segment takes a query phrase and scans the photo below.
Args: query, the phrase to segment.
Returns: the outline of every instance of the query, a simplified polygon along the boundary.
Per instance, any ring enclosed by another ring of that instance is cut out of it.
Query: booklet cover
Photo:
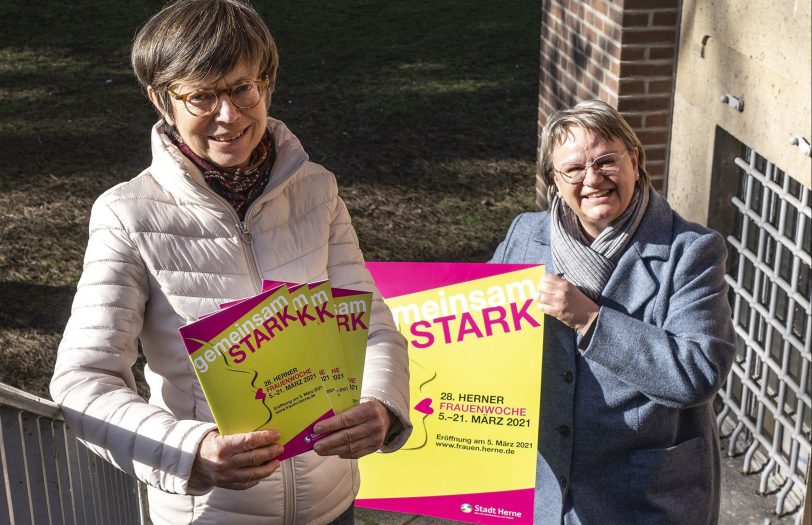
[[[293,305],[286,286],[279,286],[244,300],[180,328],[180,333],[219,430],[223,435],[272,428],[281,432],[285,451],[278,459],[282,460],[312,449],[312,444],[320,438],[311,430],[315,423],[334,414],[329,398],[318,375],[320,366],[307,335],[308,321]]]
[[[338,413],[352,406],[349,394],[349,383],[346,374],[346,366],[334,310],[332,292],[329,280],[303,285],[287,285],[290,295],[299,317],[307,320],[309,328],[306,332],[319,363],[318,375],[331,402],[334,412]]]
[[[350,403],[345,405],[345,409],[359,404],[366,352],[369,326],[371,315],[372,293],[354,290],[338,288],[333,288],[336,321],[346,364],[346,373],[349,385]]]
[[[395,453],[366,455],[359,461],[362,483],[355,503],[360,507],[432,516],[448,520],[487,524],[532,524],[543,339],[543,315],[534,303],[544,266],[461,263],[370,263],[366,264],[409,345],[411,417],[415,429],[406,444]]]

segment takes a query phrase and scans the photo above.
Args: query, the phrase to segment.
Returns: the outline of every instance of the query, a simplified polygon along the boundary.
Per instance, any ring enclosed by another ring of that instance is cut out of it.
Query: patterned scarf
[[[264,190],[269,180],[271,168],[275,160],[275,154],[272,144],[270,134],[268,130],[252,153],[247,166],[243,168],[221,168],[198,156],[181,139],[177,131],[167,125],[163,129],[180,151],[200,169],[207,184],[219,195],[231,204],[241,220],[245,220],[245,215],[250,205]]]
[[[636,231],[647,207],[649,199],[648,189],[641,190],[638,184],[628,208],[611,224],[607,227],[590,243],[582,231],[576,215],[556,193],[553,198],[550,215],[552,224],[551,237],[552,252],[555,269],[595,302],[611,276],[622,253]]]

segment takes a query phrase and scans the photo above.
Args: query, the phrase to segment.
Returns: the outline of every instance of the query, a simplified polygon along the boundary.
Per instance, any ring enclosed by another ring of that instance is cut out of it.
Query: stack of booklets
[[[221,309],[179,329],[182,338],[220,433],[231,434],[266,429],[277,429],[282,435],[280,442],[286,450],[278,459],[283,460],[310,450],[320,437],[312,431],[315,423],[359,404],[372,297],[372,293],[331,287],[329,281],[302,284],[263,280],[262,292],[253,297],[221,305]]]

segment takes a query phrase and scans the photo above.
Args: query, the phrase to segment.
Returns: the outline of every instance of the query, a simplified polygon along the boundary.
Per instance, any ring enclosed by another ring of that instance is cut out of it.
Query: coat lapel
[[[670,253],[670,241],[672,237],[673,221],[672,211],[665,199],[651,189],[650,198],[648,207],[640,224],[627,249],[621,257],[602,293],[599,302],[615,309],[632,314],[648,303],[657,291],[659,283],[654,277],[650,269],[652,260],[667,260]]]
[[[528,245],[528,252],[525,256],[525,261],[530,262],[536,262],[541,261],[545,263],[545,273],[554,273],[555,271],[552,255],[550,241],[549,214],[536,214],[541,222],[533,230],[531,236],[531,241]]]
[[[648,303],[657,291],[659,284],[650,271],[650,265],[653,260],[667,260],[670,254],[670,243],[673,236],[673,212],[665,199],[652,189],[650,193],[649,203],[639,227],[602,292],[599,303],[629,314],[635,312]],[[549,224],[545,222],[533,233],[529,247],[528,260],[545,261],[547,273],[555,272],[551,254]]]

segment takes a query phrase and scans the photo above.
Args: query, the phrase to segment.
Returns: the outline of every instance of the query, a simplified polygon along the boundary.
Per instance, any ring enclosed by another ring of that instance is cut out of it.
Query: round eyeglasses
[[[571,184],[576,184],[581,182],[585,179],[587,170],[591,167],[597,173],[603,176],[607,176],[616,173],[620,170],[621,162],[622,158],[628,153],[628,148],[623,154],[615,152],[604,154],[585,164],[569,163],[562,165],[560,169],[553,168],[565,181]]]
[[[216,110],[221,93],[227,93],[233,105],[242,109],[249,109],[254,107],[262,100],[262,96],[269,83],[269,79],[266,77],[260,80],[244,80],[234,85],[221,89],[205,89],[197,90],[184,94],[179,94],[170,89],[168,91],[174,99],[183,101],[186,110],[194,116],[207,116]]]

